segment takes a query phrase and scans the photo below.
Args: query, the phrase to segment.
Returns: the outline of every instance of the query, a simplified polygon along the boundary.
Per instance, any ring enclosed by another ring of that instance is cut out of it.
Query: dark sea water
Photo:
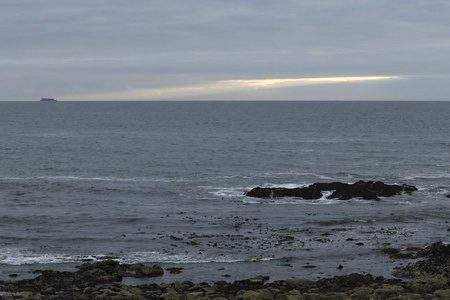
[[[174,267],[184,268],[178,276],[166,272],[163,277],[143,281],[148,282],[232,280],[249,278],[260,274],[270,276],[272,280],[300,277],[313,279],[357,272],[389,277],[393,268],[408,261],[392,260],[380,251],[385,247],[396,247],[406,251],[438,241],[449,242],[450,176],[450,102],[51,102],[0,102],[0,279],[6,279],[11,272],[19,274],[18,279],[36,276],[28,272],[38,269],[71,270],[83,260],[99,260],[108,255],[124,263],[161,264],[163,268]],[[247,197],[243,194],[256,186],[304,186],[316,182],[340,181],[351,183],[359,180],[378,180],[391,184],[411,184],[420,188],[417,192],[374,201],[355,199],[344,201],[323,199],[311,201],[293,198],[261,199]]]

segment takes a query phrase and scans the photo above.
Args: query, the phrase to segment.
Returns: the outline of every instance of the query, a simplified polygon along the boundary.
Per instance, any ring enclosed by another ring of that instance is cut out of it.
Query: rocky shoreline
[[[0,299],[122,299],[203,300],[209,299],[222,300],[229,299],[258,300],[281,299],[291,300],[314,299],[450,299],[450,245],[438,241],[414,253],[405,253],[393,248],[385,248],[384,253],[394,259],[414,258],[419,260],[395,270],[393,275],[403,279],[387,279],[366,274],[352,274],[323,279],[315,281],[303,279],[290,279],[271,282],[269,277],[261,275],[251,279],[229,282],[223,281],[196,283],[190,281],[156,284],[126,285],[121,282],[124,277],[137,277],[141,278],[161,276],[165,271],[158,265],[148,266],[141,264],[121,264],[113,260],[81,264],[76,272],[36,271],[40,275],[32,279],[0,281]]]

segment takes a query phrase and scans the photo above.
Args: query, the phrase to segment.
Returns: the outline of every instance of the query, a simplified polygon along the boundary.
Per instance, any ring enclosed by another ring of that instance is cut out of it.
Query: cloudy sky
[[[229,0],[0,0],[0,101],[37,100],[41,97],[54,97],[60,100],[450,100],[450,1],[444,0]]]

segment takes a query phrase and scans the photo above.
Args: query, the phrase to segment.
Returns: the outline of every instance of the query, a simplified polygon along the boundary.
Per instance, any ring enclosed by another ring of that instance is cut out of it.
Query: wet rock
[[[319,199],[323,196],[320,190],[316,190],[315,188],[310,186],[305,188],[295,188],[291,189],[287,188],[265,188],[257,187],[245,194],[250,197],[267,198],[290,197],[300,197],[300,198],[313,200],[314,199]]]
[[[181,296],[179,293],[172,289],[167,290],[165,293],[161,295],[161,298],[165,300],[178,300],[182,297]]]
[[[289,279],[285,281],[285,283],[286,287],[291,289],[296,288],[301,288],[310,287],[314,285],[314,282],[310,280],[302,279]]]
[[[303,268],[308,269],[317,268],[317,266],[313,265],[306,265],[304,266],[303,267]]]
[[[450,299],[450,289],[447,289],[443,290],[438,290],[434,292],[434,294],[441,298],[446,299]]]
[[[348,295],[344,294],[346,293],[338,292],[329,292],[331,293],[327,293],[321,297],[319,298],[322,300],[345,300],[349,299]]]
[[[34,294],[32,292],[28,292],[26,291],[21,293],[20,292],[20,296],[24,299],[27,299],[32,298]],[[15,298],[19,298],[21,297],[17,297]]]
[[[84,281],[88,281],[93,283],[96,284],[113,282],[120,281],[122,280],[122,276],[119,273],[113,272],[108,273],[107,271],[97,268],[96,269],[84,271],[81,275],[81,276]]]
[[[204,296],[204,293],[202,292],[191,292],[186,294],[186,298],[189,300],[194,300]]]
[[[238,299],[247,300],[262,300],[262,297],[258,292],[254,291],[244,291],[238,298]]]
[[[261,289],[259,292],[260,295],[263,300],[273,299],[274,298],[274,294],[268,289]]]
[[[83,290],[83,294],[84,294],[88,295],[93,293],[95,291],[93,287],[87,287]]]
[[[373,288],[365,286],[363,287],[355,288],[351,294],[351,298],[356,299],[369,299],[373,298],[373,294],[374,292]]]
[[[391,297],[398,296],[404,293],[404,289],[402,286],[396,285],[390,285],[384,284],[379,288],[377,288],[374,292],[375,295],[380,299],[387,299]]]
[[[364,275],[355,273],[341,276],[336,276],[330,279],[323,279],[318,281],[322,288],[330,291],[334,291],[338,292],[356,288],[364,286],[369,286],[376,282],[376,281],[371,274]]]
[[[399,253],[400,253],[401,250],[396,248],[384,248],[382,249],[383,253],[390,255],[395,255]]]
[[[133,269],[137,270],[136,271],[136,277],[153,277],[162,276],[164,273],[164,271],[160,266],[156,265],[150,267],[150,266],[141,265],[139,264],[135,264],[137,265],[133,265]]]
[[[416,256],[427,258],[424,260],[413,263],[411,263],[406,266],[395,271],[394,275],[399,277],[416,278],[429,278],[433,277],[435,279],[441,277],[449,279],[450,277],[450,244],[445,244],[441,242],[437,242],[417,252]]]
[[[419,280],[415,280],[407,283],[407,287],[411,292],[419,294],[428,294],[433,292],[433,289],[431,285],[429,285],[427,281]]]
[[[380,200],[380,197],[389,197],[402,194],[402,192],[410,194],[418,189],[414,186],[405,184],[401,185],[390,185],[379,181],[375,182],[371,181],[360,181],[350,184],[338,182],[328,183],[315,183],[306,187],[300,188],[266,188],[256,187],[246,193],[247,196],[261,198],[297,197],[311,200],[323,198],[322,192],[327,191],[333,191],[328,199],[348,200],[352,198],[361,198],[367,200]]]
[[[170,274],[180,274],[184,268],[178,268],[175,267],[171,268],[167,268],[167,272],[168,270]]]
[[[388,254],[391,259],[411,259],[416,257],[414,253],[401,253],[401,251],[400,249],[392,248],[384,248],[382,249],[383,253]]]
[[[447,263],[450,258],[450,244],[448,243],[444,244],[443,242],[438,242],[430,245],[421,250],[418,251],[417,255],[421,257],[424,257],[435,260],[438,259],[442,260]]]

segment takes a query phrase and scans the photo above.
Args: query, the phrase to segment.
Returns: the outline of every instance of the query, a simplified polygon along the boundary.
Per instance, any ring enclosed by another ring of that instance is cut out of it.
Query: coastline
[[[394,248],[385,248],[384,253],[392,259],[416,259],[416,261],[391,271],[396,279],[356,273],[315,280],[301,279],[291,279],[270,281],[270,274],[263,274],[250,279],[232,281],[215,281],[211,283],[189,281],[154,284],[129,285],[122,283],[126,277],[146,279],[159,277],[165,272],[181,272],[175,268],[163,270],[159,265],[150,266],[139,264],[122,264],[113,260],[81,264],[76,272],[44,271],[36,271],[36,278],[30,279],[0,281],[0,299],[162,299],[166,300],[197,299],[287,299],[291,300],[312,299],[450,299],[450,243],[436,242],[416,252],[404,253]]]

